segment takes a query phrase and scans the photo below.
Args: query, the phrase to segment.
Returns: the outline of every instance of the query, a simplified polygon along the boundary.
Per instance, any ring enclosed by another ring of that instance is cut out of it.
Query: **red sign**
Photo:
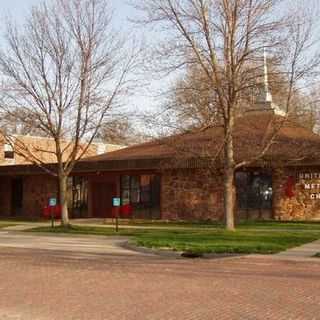
[[[294,177],[293,176],[289,176],[291,177],[288,177],[287,181],[284,186],[284,191],[286,196],[290,198],[294,197],[295,196],[295,192],[294,190],[296,182]]]

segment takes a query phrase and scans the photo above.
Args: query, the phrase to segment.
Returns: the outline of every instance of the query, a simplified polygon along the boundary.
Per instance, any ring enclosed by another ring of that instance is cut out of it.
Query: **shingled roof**
[[[189,168],[202,167],[212,163],[212,158],[216,159],[218,165],[222,165],[224,160],[223,150],[224,132],[223,127],[212,127],[207,129],[167,137],[96,156],[86,158],[77,163],[73,173],[131,170],[137,169],[144,170],[156,170],[169,167],[180,167]],[[258,111],[249,113],[242,117],[237,119],[234,134],[234,152],[236,162],[254,159],[249,165],[254,166],[268,165],[272,166],[283,165],[287,166],[320,165],[320,136],[298,124],[284,117],[276,115],[271,112]],[[35,166],[29,165],[25,166],[0,167],[0,175],[19,174],[38,174],[43,172]],[[255,159],[265,148],[272,138],[272,143],[263,156]],[[54,163],[47,166],[54,166]]]
[[[276,115],[271,112],[251,112],[242,117],[237,119],[234,134],[234,140],[235,158],[238,162],[254,158],[261,154],[272,139],[272,144],[263,155],[262,160],[275,161],[283,160],[289,162],[317,161],[320,154],[320,136],[298,124],[284,117]],[[209,158],[216,157],[223,162],[223,154],[222,149],[224,137],[224,132],[222,127],[212,127],[205,130],[200,130],[193,132],[177,135],[156,140],[98,156],[90,157],[83,160],[84,162],[117,161],[125,160],[166,159]]]

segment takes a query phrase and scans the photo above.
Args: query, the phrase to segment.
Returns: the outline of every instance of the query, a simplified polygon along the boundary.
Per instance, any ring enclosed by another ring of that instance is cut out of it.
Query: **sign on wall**
[[[307,191],[310,196],[310,199],[315,200],[320,200],[320,172],[302,172],[298,173],[298,180],[300,184],[301,184],[305,191]]]
[[[55,207],[57,204],[57,198],[52,198],[54,197],[50,198],[49,199],[49,207]]]
[[[114,198],[113,197],[112,202],[113,207],[120,207],[121,205],[121,199],[119,198]]]

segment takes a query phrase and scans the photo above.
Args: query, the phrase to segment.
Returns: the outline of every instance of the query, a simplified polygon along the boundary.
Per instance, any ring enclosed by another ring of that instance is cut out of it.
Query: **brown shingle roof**
[[[250,159],[259,155],[270,141],[273,137],[273,143],[263,157],[265,159],[277,161],[281,159],[288,161],[317,159],[320,151],[320,136],[305,128],[281,116],[277,116],[270,112],[260,112],[258,113],[252,113],[237,119],[234,134],[234,141],[235,157],[236,161],[241,161]],[[207,130],[173,136],[142,144],[98,156],[86,158],[82,161],[90,162],[92,161],[127,160],[176,158],[174,159],[202,157],[217,157],[223,161],[222,147],[224,136],[224,132],[222,127],[207,128]]]
[[[223,162],[223,142],[224,132],[222,127],[214,127],[207,130],[177,135],[111,152],[97,156],[85,158],[76,165],[74,173],[129,170],[134,169],[149,170],[156,170],[167,165],[187,168],[202,167],[208,165],[213,157],[217,157],[218,162],[221,166]],[[264,155],[262,159],[249,164],[258,165],[269,163],[274,166],[279,164],[288,165],[320,165],[319,157],[320,153],[320,136],[305,128],[300,125],[280,116],[276,116],[270,112],[259,112],[257,113],[249,113],[244,117],[237,119],[235,128],[234,137],[235,160],[238,162],[256,157],[264,148],[272,136],[274,139],[273,144]],[[41,170],[33,165],[24,166],[0,167],[0,175],[17,174],[32,174],[41,173]]]

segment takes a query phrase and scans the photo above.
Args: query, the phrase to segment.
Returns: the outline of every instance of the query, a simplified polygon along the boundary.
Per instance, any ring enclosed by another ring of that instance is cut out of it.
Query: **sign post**
[[[49,207],[51,219],[51,227],[54,228],[54,207],[56,207],[57,203],[57,199],[53,197],[51,198],[49,198]]]
[[[116,232],[120,231],[119,230],[119,208],[121,205],[121,199],[117,197],[116,197],[112,199],[112,205],[114,209],[115,207],[115,212],[116,228]]]

